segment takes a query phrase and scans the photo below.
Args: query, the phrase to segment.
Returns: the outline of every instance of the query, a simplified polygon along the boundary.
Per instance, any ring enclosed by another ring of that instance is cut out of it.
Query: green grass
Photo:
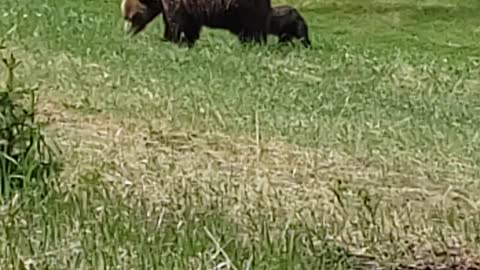
[[[20,189],[33,189],[42,192],[48,191],[49,187],[48,183],[51,177],[60,167],[55,163],[56,155],[55,149],[51,145],[47,144],[41,127],[35,121],[35,88],[31,88],[18,86],[15,77],[15,70],[22,63],[16,59],[14,55],[4,56],[3,53],[4,46],[0,43],[0,57],[2,61],[2,65],[0,69],[7,74],[5,86],[0,85],[0,202],[10,199]]]
[[[221,211],[236,224],[244,224],[246,214],[260,217],[267,213],[322,229],[329,237],[359,253],[372,255],[382,263],[397,261],[408,262],[421,251],[448,250],[456,240],[464,247],[479,251],[480,232],[478,226],[480,159],[479,129],[480,125],[480,48],[479,1],[428,0],[430,1],[396,0],[291,1],[304,15],[309,25],[313,48],[307,51],[300,46],[277,46],[274,37],[268,46],[241,46],[233,36],[223,31],[204,29],[199,42],[191,50],[161,41],[163,23],[158,19],[134,40],[121,32],[120,1],[85,1],[49,0],[43,1],[8,0],[0,2],[0,32],[26,64],[19,70],[22,82],[41,83],[43,106],[40,113],[53,119],[51,131],[61,140],[69,162],[63,183],[76,183],[85,170],[97,170],[109,185],[135,191],[135,196],[166,207],[180,194],[188,193],[197,211]],[[278,220],[271,225],[279,228],[285,225]],[[68,225],[58,231],[66,234]]]
[[[127,198],[113,194],[98,181],[96,187],[92,187],[92,182],[97,180],[95,174],[86,174],[77,187],[65,193],[57,192],[42,200],[32,197],[21,203],[14,201],[0,211],[2,232],[1,237],[9,241],[0,243],[2,269],[9,265],[15,269],[27,269],[22,267],[69,269],[213,269],[217,267],[268,269],[298,269],[302,266],[313,267],[317,269],[345,269],[349,264],[346,251],[325,240],[325,234],[305,227],[286,226],[281,234],[274,237],[268,234],[270,228],[268,223],[261,227],[262,234],[258,237],[243,228],[231,224],[213,212],[195,213],[193,205],[175,215],[166,209],[153,206],[139,199],[130,205],[123,203]]]

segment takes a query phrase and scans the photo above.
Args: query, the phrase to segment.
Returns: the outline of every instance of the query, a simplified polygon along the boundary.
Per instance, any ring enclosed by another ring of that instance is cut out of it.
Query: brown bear
[[[295,38],[299,39],[305,47],[310,47],[311,44],[308,33],[308,27],[304,19],[298,11],[294,7],[287,5],[281,5],[272,7],[270,21],[269,34],[278,36],[280,43],[287,42],[291,42]]]
[[[121,8],[124,19],[132,24],[128,32],[134,35],[140,32],[157,16],[163,13],[163,19],[165,26],[164,38],[174,42],[181,42],[186,41],[191,47],[198,39],[203,26],[220,29],[225,29],[236,35],[240,41],[245,42],[253,41],[260,43],[266,42],[268,33],[271,5],[271,0],[122,0]]]

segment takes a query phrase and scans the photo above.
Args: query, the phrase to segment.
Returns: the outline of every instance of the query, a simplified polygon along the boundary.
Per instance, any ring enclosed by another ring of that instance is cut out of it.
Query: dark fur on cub
[[[155,17],[162,13],[165,26],[164,38],[174,42],[179,42],[186,41],[191,47],[198,40],[202,26],[227,30],[234,34],[243,42],[252,41],[261,43],[266,41],[268,33],[269,22],[271,7],[271,0],[123,0],[122,5],[122,12],[126,20],[132,23],[130,30],[134,34],[141,32]],[[133,3],[140,3],[141,9],[137,8],[127,17],[125,7]]]
[[[300,40],[305,47],[310,47],[311,43],[308,34],[308,27],[304,19],[298,11],[294,7],[287,5],[273,6],[271,12],[269,34],[275,35],[279,37],[279,42],[289,42],[296,38]]]

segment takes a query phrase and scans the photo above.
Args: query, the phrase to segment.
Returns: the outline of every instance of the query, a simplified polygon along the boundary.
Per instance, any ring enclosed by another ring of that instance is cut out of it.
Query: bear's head
[[[121,9],[122,15],[125,21],[125,30],[130,34],[135,35],[142,31],[149,23],[159,15],[160,15],[163,9],[161,1],[149,0],[122,0],[121,5]]]

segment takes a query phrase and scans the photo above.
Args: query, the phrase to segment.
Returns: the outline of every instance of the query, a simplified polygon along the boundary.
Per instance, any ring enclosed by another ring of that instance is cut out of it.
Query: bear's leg
[[[245,30],[240,30],[242,31],[238,31],[236,34],[240,42],[244,44],[250,42],[252,38],[251,39],[251,35],[246,32]]]
[[[269,22],[262,18],[262,20],[253,20],[250,18],[241,18],[238,28],[242,30],[236,30],[236,34],[239,39],[241,43],[248,43],[253,42],[259,44],[266,43],[267,39]]]
[[[164,31],[164,35],[163,39],[166,41],[168,41],[173,42],[176,34],[176,33],[174,32],[178,30],[174,28],[175,23],[172,19],[170,14],[165,12],[164,12],[162,18],[163,16]]]
[[[266,43],[267,39],[267,34],[266,36],[265,32],[261,31],[258,31],[254,33],[253,39],[255,43],[261,44]]]
[[[178,25],[174,26],[171,24],[167,22],[168,23],[165,23],[164,35],[163,40],[166,41],[177,43],[180,43],[185,41],[185,37],[181,34],[185,34],[179,27]]]
[[[195,21],[186,13],[181,10],[177,10],[174,14],[168,14],[171,16],[166,15],[164,18],[165,26],[165,39],[173,42],[179,44],[185,44],[185,42],[188,47],[192,47],[199,38],[201,27],[201,25]]]
[[[165,19],[164,21],[164,40],[168,41],[172,41],[173,37],[172,29],[170,25],[170,23],[168,23]]]
[[[163,14],[164,32],[164,36],[163,38],[165,41],[169,41],[174,43],[178,43],[182,42],[182,38],[183,28],[182,18],[178,16],[176,12],[172,10],[164,10]]]
[[[241,43],[252,43],[250,42],[258,43],[262,43],[263,39],[262,33],[257,31],[248,31],[244,30],[237,34],[237,36]]]
[[[181,25],[175,22],[172,22],[168,27],[169,29],[167,37],[169,38],[169,40],[175,43],[181,43],[182,41],[182,30]]]
[[[200,37],[201,25],[193,23],[192,23],[188,25],[184,31],[185,33],[185,40],[187,44],[189,47],[193,47],[195,43],[199,38]]]
[[[266,19],[265,17],[263,24],[263,28],[261,30],[260,34],[261,42],[266,43],[267,43],[267,41],[270,25],[271,17],[269,14]]]
[[[246,28],[247,38],[252,42],[259,44],[263,44],[267,42],[267,38],[269,26],[269,18],[263,18],[261,19],[253,22],[249,22],[246,24]]]
[[[248,42],[252,42],[258,44],[266,43],[266,40],[267,34],[260,30],[249,30],[251,31],[247,31],[244,35],[244,40],[246,40]]]
[[[261,34],[261,40],[263,43],[267,43],[268,32],[267,31],[263,31]]]
[[[267,5],[264,7],[265,13],[260,15],[260,20],[258,24],[259,28],[257,28],[259,31],[259,42],[265,44],[267,43],[269,30],[270,29],[271,15],[271,1],[267,1]]]

